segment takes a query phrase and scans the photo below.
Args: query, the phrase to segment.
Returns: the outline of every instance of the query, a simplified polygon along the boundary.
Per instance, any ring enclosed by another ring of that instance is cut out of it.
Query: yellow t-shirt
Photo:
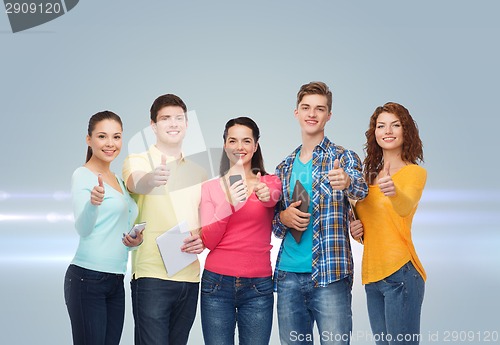
[[[196,232],[200,230],[199,211],[199,205],[201,198],[201,185],[207,178],[206,171],[200,166],[182,157],[178,162],[172,157],[167,157],[167,165],[170,169],[170,175],[166,185],[154,188],[149,194],[143,195],[131,193],[138,206],[139,210],[137,222],[147,222],[142,244],[132,254],[132,273],[136,279],[144,277],[186,282],[200,282],[200,265],[198,260],[172,276],[168,276],[167,272],[156,243],[156,238],[182,221],[187,221],[190,230]],[[122,175],[125,182],[134,171],[143,171],[148,173],[155,169],[160,163],[162,153],[153,144],[147,152],[129,155],[124,162]]]
[[[425,169],[417,165],[406,165],[392,176],[396,189],[396,196],[386,198],[377,185],[370,185],[368,196],[363,200],[357,202],[356,207],[357,213],[364,226],[364,247],[362,265],[362,283],[366,284],[382,280],[397,271],[410,260],[425,281],[426,273],[418,257],[413,244],[411,234],[412,221],[425,185],[427,174]]]

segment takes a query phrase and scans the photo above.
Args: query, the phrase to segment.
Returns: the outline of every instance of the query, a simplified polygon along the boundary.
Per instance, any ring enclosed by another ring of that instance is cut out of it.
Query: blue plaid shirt
[[[361,162],[357,154],[333,143],[326,137],[314,149],[312,157],[312,176],[313,180],[311,201],[312,205],[313,238],[312,257],[312,279],[316,286],[324,287],[331,283],[353,274],[353,263],[349,237],[349,226],[348,221],[349,199],[360,200],[366,197],[368,193],[368,187],[362,175],[362,167]],[[290,192],[290,181],[294,160],[301,147],[301,145],[276,167],[276,175],[282,180],[282,196],[275,208],[275,213],[273,221],[273,232],[277,238],[283,239],[288,231],[287,227],[281,223],[279,216],[280,212],[288,208],[291,203]],[[342,191],[332,190],[327,175],[329,170],[333,169],[333,163],[336,158],[340,160],[340,165],[351,178],[350,186]],[[281,255],[285,241],[282,241],[276,264],[275,277],[275,283]]]

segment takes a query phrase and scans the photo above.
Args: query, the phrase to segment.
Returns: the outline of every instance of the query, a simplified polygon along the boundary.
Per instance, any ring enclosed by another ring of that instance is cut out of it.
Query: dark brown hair
[[[110,111],[105,110],[107,111],[102,111],[95,114],[89,119],[88,128],[88,136],[91,137],[93,132],[95,128],[98,123],[104,120],[113,120],[119,123],[123,130],[123,125],[120,117],[116,114]],[[87,150],[86,162],[88,162],[92,156],[92,151],[90,147],[90,145]]]
[[[393,114],[398,117],[402,125],[403,133],[402,160],[416,165],[418,161],[423,162],[423,144],[420,138],[417,124],[413,119],[408,110],[403,106],[397,103],[389,102],[381,106],[377,107],[370,119],[369,129],[365,132],[366,140],[364,147],[366,157],[363,162],[364,166],[364,176],[366,181],[371,184],[374,180],[384,165],[382,148],[378,144],[376,140],[375,133],[378,117],[381,113],[385,112]]]
[[[238,117],[230,120],[226,123],[225,128],[223,135],[224,143],[226,142],[227,137],[229,128],[230,128],[236,125],[242,125],[247,127],[251,129],[253,138],[257,145],[260,137],[260,131],[256,123],[251,119],[247,117]],[[251,168],[253,173],[260,172],[262,176],[266,175],[267,173],[264,168],[264,164],[260,144],[259,144],[255,152],[252,157],[251,164]],[[225,175],[230,168],[230,164],[229,159],[225,151],[223,150],[220,165],[220,169],[219,171],[221,176]]]
[[[151,107],[150,112],[151,119],[155,124],[157,121],[157,116],[159,111],[163,108],[167,106],[178,106],[182,108],[184,112],[187,121],[187,109],[186,105],[181,98],[173,94],[166,94],[160,96],[156,98]]]

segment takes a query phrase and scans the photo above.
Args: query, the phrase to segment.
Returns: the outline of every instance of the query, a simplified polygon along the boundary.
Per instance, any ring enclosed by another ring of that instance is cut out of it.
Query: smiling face
[[[92,159],[97,159],[109,163],[113,161],[118,155],[121,150],[122,144],[122,127],[119,122],[110,119],[106,119],[96,123],[91,135],[87,135],[86,141],[88,146],[92,149]]]
[[[401,152],[404,140],[403,133],[403,128],[400,119],[394,114],[386,112],[383,112],[378,115],[376,123],[375,133],[375,137],[378,145],[384,150],[389,151],[396,151]]]
[[[226,139],[224,145],[224,149],[230,162],[231,167],[239,161],[245,166],[251,165],[251,162],[253,155],[257,149],[258,145],[255,141],[253,137],[252,129],[243,125],[234,125],[228,129]]]
[[[327,97],[319,94],[308,94],[303,97],[294,113],[298,120],[304,134],[313,136],[318,134],[323,135],[326,123],[331,119],[331,112],[328,110]]]
[[[157,137],[158,142],[168,145],[180,145],[185,136],[187,127],[187,120],[183,109],[179,106],[165,106],[158,111],[156,119],[156,123],[152,123],[152,127]]]

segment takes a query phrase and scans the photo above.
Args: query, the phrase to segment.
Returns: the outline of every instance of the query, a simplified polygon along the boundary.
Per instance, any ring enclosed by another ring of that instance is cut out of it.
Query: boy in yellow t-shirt
[[[139,208],[137,222],[147,222],[143,243],[132,255],[132,302],[135,325],[135,342],[142,345],[171,344],[186,344],[196,313],[200,276],[200,267],[198,259],[174,275],[169,275],[162,260],[156,241],[157,237],[183,221],[188,223],[192,235],[186,239],[181,250],[190,253],[199,254],[205,249],[198,233],[200,226],[198,216],[198,209],[201,196],[201,183],[207,179],[206,172],[201,167],[185,158],[182,153],[182,144],[187,127],[187,107],[177,95],[168,94],[157,97],[151,108],[151,127],[156,136],[156,143],[143,153],[129,155],[124,162],[123,171],[123,178]]]

